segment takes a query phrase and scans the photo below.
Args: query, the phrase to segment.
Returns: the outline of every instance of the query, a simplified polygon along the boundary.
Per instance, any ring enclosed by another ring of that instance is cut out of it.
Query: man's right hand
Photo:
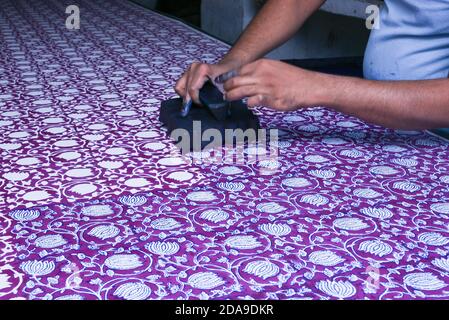
[[[175,88],[175,90],[179,95],[186,102],[190,100],[197,104],[201,104],[199,100],[199,91],[203,86],[205,82],[209,79],[214,79],[218,76],[224,73],[233,69],[234,65],[230,63],[231,64],[209,64],[196,62],[191,65],[177,82]]]

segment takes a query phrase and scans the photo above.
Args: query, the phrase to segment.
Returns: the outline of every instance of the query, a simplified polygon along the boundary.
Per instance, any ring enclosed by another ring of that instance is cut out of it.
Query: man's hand
[[[175,90],[185,101],[189,101],[191,98],[196,104],[200,104],[199,97],[199,91],[203,86],[205,82],[209,79],[213,79],[219,75],[232,69],[232,64],[209,64],[201,63],[197,62],[192,64],[178,81],[175,86]]]
[[[286,41],[297,32],[309,16],[319,8],[323,4],[325,0],[267,0],[263,7],[247,27],[232,48],[223,58],[218,64],[213,65],[198,63],[192,64],[177,83],[175,87],[176,91],[186,102],[191,99],[198,104],[200,103],[198,96],[199,90],[207,80],[208,78],[214,78],[221,74],[238,68],[263,56]]]
[[[238,72],[238,76],[227,81],[224,86],[226,93],[226,100],[231,101],[238,100],[244,98],[248,98],[248,106],[264,105],[280,111],[292,111],[304,106],[310,106],[314,104],[319,104],[322,81],[322,75],[318,73],[304,70],[287,64],[282,62],[264,59],[261,59],[240,68]]]

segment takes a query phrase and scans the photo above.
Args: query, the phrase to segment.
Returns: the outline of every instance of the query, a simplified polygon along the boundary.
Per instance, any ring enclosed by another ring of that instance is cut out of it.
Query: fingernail
[[[192,101],[190,100],[186,101],[188,102],[183,103],[182,109],[181,111],[181,115],[182,117],[186,117],[190,111],[192,105]]]

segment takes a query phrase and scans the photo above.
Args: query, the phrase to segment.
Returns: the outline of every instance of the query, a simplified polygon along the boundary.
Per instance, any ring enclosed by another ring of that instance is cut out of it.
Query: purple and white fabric
[[[65,8],[72,3],[64,0],[4,0],[0,9],[0,299],[406,299],[449,299],[449,142],[424,132],[387,130],[320,107],[280,114],[261,107],[256,110],[264,127],[279,129],[278,157],[262,157],[270,151],[262,145],[245,147],[243,154],[261,156],[242,163],[231,161],[232,156],[212,163],[198,160],[206,154],[181,155],[158,122],[159,101],[175,96],[173,86],[187,65],[196,60],[214,62],[229,49],[226,45],[180,23],[125,1],[79,1],[81,12],[81,30],[67,30]]]

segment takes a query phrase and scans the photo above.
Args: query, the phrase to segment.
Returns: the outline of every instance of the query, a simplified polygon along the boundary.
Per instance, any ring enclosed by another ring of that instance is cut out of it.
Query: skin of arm
[[[432,129],[445,127],[449,127],[449,79],[445,79],[414,81],[370,81],[362,79],[343,77],[327,77],[329,94],[324,100],[324,105],[328,105],[339,111],[388,128],[410,130]]]
[[[420,81],[373,81],[356,78],[331,75],[309,71],[277,61],[261,59],[239,68],[239,76],[225,82],[226,98],[231,101],[248,97],[248,106],[264,105],[280,111],[289,111],[298,109],[302,107],[325,106],[332,108],[337,111],[351,115],[372,123],[393,129],[416,130],[449,127],[449,79],[424,80]]]
[[[223,58],[219,64],[227,63],[229,61],[235,62],[236,66],[240,66],[256,60],[262,57],[288,40],[299,30],[304,23],[326,0],[268,0],[255,17],[246,28],[233,47]]]
[[[223,57],[221,61],[214,65],[202,63],[196,63],[192,64],[178,81],[175,87],[176,92],[186,101],[191,99],[200,105],[198,94],[199,90],[209,78],[214,78],[219,75],[228,71],[238,68],[263,56],[270,51],[289,39],[300,28],[310,15],[320,7],[326,0],[268,0],[256,16],[247,27],[230,51]]]

